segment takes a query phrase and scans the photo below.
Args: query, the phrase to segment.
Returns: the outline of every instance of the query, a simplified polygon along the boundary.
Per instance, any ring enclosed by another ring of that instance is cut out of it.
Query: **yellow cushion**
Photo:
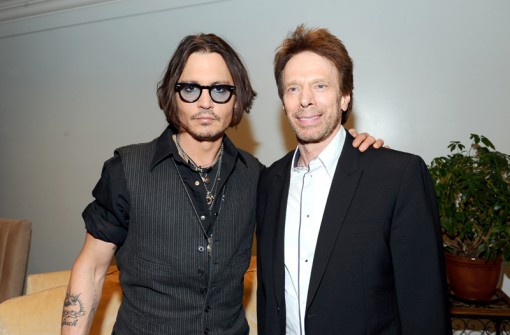
[[[33,294],[45,290],[52,288],[63,286],[67,286],[69,282],[70,276],[70,270],[62,271],[49,272],[37,274],[32,274],[27,277],[26,288],[26,295]]]

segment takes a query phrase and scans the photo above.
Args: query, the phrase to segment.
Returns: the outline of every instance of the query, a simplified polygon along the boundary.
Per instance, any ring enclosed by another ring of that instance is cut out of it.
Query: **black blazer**
[[[305,318],[305,335],[356,334],[419,334],[434,335],[451,334],[447,288],[440,228],[434,191],[426,165],[419,156],[387,149],[372,150],[362,153],[352,147],[352,137],[348,133],[333,180],[319,232],[310,281]],[[285,334],[284,226],[292,158],[292,151],[264,171],[259,184],[257,212],[258,274],[258,334]]]

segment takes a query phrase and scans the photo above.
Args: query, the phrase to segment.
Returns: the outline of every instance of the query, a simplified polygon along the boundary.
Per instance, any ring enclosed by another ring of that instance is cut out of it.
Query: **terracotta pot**
[[[446,267],[449,285],[455,296],[463,299],[477,301],[490,301],[494,299],[497,289],[501,283],[503,271],[503,261],[499,259],[495,261],[486,261],[482,259],[463,257],[445,253],[446,257]]]

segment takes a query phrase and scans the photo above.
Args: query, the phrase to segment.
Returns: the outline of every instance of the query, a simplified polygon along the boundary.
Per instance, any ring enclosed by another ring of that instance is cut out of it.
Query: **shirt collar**
[[[151,170],[162,161],[171,157],[183,161],[179,154],[175,142],[171,139],[172,135],[176,133],[176,131],[170,124],[156,140],[156,147],[151,164]],[[223,138],[224,149],[226,155],[223,157],[233,157],[235,162],[235,158],[239,157],[240,161],[246,164],[244,157],[240,155],[238,150],[226,134]]]
[[[333,176],[343,148],[346,137],[346,131],[342,125],[339,130],[333,139],[326,147],[314,160],[318,160],[324,167],[331,178]],[[292,167],[295,168],[297,167],[297,163],[300,157],[299,148],[296,148],[293,159],[292,163]]]

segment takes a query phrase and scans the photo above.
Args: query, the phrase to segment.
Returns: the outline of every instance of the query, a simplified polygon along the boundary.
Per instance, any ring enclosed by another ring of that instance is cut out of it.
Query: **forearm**
[[[102,289],[107,270],[113,257],[116,248],[114,244],[106,242],[96,239],[89,234],[87,235],[84,246],[80,254],[74,264],[71,272],[71,276],[64,302],[61,324],[61,335],[83,335],[88,334],[101,297]]]
[[[67,290],[63,308],[61,324],[61,331],[62,335],[79,334],[88,334],[101,297],[102,287],[104,280],[104,276],[98,276],[93,269],[81,269],[73,268],[70,282]]]

